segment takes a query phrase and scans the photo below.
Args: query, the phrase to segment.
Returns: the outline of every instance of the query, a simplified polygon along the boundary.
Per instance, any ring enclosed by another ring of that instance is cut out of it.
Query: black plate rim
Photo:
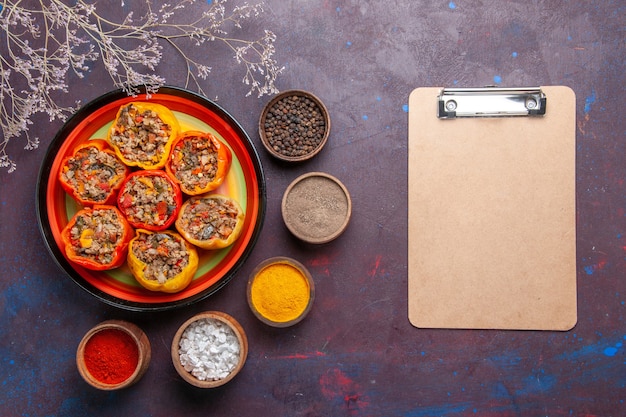
[[[231,281],[246,261],[256,244],[264,224],[267,201],[266,192],[266,181],[259,154],[250,137],[237,120],[221,106],[209,99],[194,92],[176,86],[161,86],[157,94],[173,95],[193,101],[206,107],[228,122],[237,133],[241,139],[252,160],[258,184],[257,196],[259,200],[258,218],[253,231],[252,236],[245,249],[233,267],[217,282],[210,287],[199,293],[189,297],[171,302],[159,303],[141,303],[121,299],[96,288],[82,277],[65,258],[60,249],[56,244],[52,231],[46,224],[48,219],[47,202],[47,185],[50,177],[51,166],[68,132],[72,131],[85,117],[103,105],[116,100],[128,97],[128,93],[121,89],[111,91],[94,99],[81,108],[68,119],[52,140],[46,152],[37,178],[36,191],[36,213],[38,225],[45,244],[53,259],[60,269],[74,281],[82,289],[103,303],[126,310],[140,312],[152,312],[172,310],[189,306],[207,298],[221,289]],[[142,87],[139,94],[145,94],[146,89]]]

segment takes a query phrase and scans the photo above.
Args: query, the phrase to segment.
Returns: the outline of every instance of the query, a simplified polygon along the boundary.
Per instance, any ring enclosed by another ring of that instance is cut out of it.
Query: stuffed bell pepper
[[[160,292],[173,293],[181,291],[190,284],[198,267],[199,261],[197,250],[176,232],[168,230],[159,232],[154,232],[143,229],[138,229],[135,236],[130,242],[127,260],[127,264],[138,283],[148,290]]]
[[[120,210],[133,227],[157,231],[166,229],[176,221],[178,212],[182,204],[182,194],[179,187],[163,170],[142,170],[134,172],[127,177],[122,186],[118,195],[117,203]]]
[[[61,236],[64,244],[66,256],[70,261],[90,270],[102,271],[119,267],[126,261],[128,245],[133,236],[133,230],[116,207],[107,205],[96,205],[92,208],[86,208],[77,212],[63,230]]]
[[[196,195],[203,194],[216,189],[222,184],[230,168],[232,160],[232,153],[228,146],[209,132],[189,131],[179,136],[173,143],[170,157],[165,166],[166,171],[180,186],[183,193],[190,195]]]
[[[65,157],[59,170],[58,178],[62,188],[80,204],[85,207],[101,204],[107,205],[114,204],[119,190],[125,177],[130,173],[130,169],[121,161],[105,140],[95,139],[78,145],[71,154]]]
[[[198,196],[188,199],[182,206],[175,224],[176,229],[189,242],[201,248],[211,250],[224,248],[234,243],[242,231],[245,218],[245,214],[239,203],[230,197],[216,194]]]
[[[178,135],[180,131],[179,123],[174,114],[166,107],[157,103],[145,102],[133,102],[121,106],[109,131],[107,140],[112,146],[119,157],[126,165],[146,169],[156,169],[161,168],[165,165],[171,149],[171,144]]]

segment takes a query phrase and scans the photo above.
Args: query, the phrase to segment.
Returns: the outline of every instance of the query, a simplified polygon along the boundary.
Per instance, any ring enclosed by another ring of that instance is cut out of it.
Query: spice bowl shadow
[[[151,358],[151,348],[150,343],[146,335],[139,327],[132,323],[120,320],[107,320],[95,326],[88,331],[81,340],[77,348],[76,361],[78,370],[81,376],[88,384],[97,389],[110,391],[128,387],[139,381],[148,368]]]
[[[279,328],[284,328],[292,326],[303,320],[308,314],[312,307],[315,297],[315,286],[311,275],[306,267],[294,259],[287,257],[279,256],[264,260],[255,267],[249,278],[247,288],[247,301],[252,312],[260,321],[269,326]]]
[[[173,364],[178,374],[188,383],[199,388],[214,388],[224,385],[233,379],[242,369],[246,361],[248,353],[248,343],[246,333],[238,321],[228,314],[218,311],[206,311],[197,314],[185,321],[178,329],[172,341],[171,354]]]
[[[259,121],[259,134],[263,145],[270,155],[281,161],[297,163],[311,159],[320,152],[327,142],[330,132],[331,123],[329,113],[326,107],[320,99],[312,93],[301,90],[288,90],[277,95],[268,102],[262,111]]]

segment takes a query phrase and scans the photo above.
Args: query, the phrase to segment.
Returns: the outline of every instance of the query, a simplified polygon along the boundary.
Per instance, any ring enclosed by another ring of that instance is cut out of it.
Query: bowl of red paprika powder
[[[106,390],[115,390],[131,386],[139,380],[148,368],[151,357],[151,349],[149,341],[144,332],[137,326],[131,323],[119,320],[108,320],[97,325],[88,331],[78,345],[76,360],[79,373],[86,382],[97,389]]]

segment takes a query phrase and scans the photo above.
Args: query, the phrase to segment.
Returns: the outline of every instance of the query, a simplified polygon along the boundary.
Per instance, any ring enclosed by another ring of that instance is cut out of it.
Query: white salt
[[[199,380],[217,380],[225,378],[233,371],[239,362],[240,354],[240,348],[238,340],[233,330],[226,324],[217,319],[204,318],[191,323],[182,334],[179,344],[179,355],[181,365]]]

